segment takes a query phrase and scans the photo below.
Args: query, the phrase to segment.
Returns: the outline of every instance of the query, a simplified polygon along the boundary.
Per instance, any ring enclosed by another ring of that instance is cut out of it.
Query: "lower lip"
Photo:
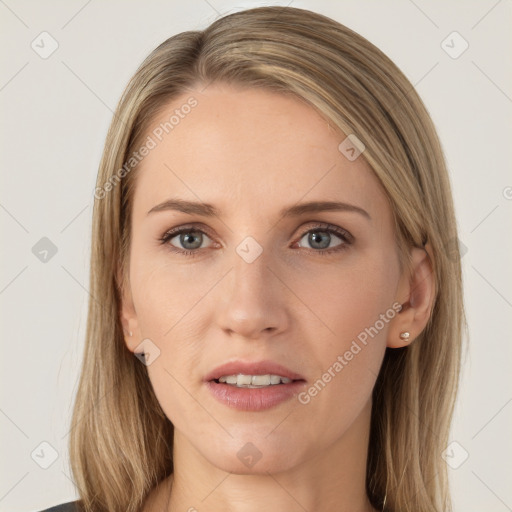
[[[247,411],[260,411],[272,408],[296,396],[305,385],[305,381],[301,380],[285,384],[272,385],[267,387],[259,388],[241,388],[226,384],[213,381],[209,381],[205,383],[208,389],[218,401],[235,409]]]

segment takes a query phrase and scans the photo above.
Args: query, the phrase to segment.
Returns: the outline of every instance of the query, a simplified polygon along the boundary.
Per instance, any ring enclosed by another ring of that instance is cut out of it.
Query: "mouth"
[[[260,411],[274,407],[298,394],[304,388],[306,381],[302,376],[281,365],[268,361],[250,363],[235,361],[223,365],[210,372],[204,379],[206,386],[217,400],[232,408],[247,411]]]
[[[219,366],[206,375],[203,380],[207,382],[215,381],[216,382],[238,387],[261,387],[288,384],[294,381],[305,381],[304,377],[284,366],[268,360],[254,362],[232,361]]]

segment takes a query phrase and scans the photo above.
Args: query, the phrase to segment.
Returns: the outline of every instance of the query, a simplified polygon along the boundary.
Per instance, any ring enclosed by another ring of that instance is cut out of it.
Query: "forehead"
[[[377,213],[387,208],[385,192],[362,156],[351,162],[337,148],[347,136],[337,130],[313,108],[297,98],[262,89],[244,88],[215,84],[202,91],[198,89],[184,94],[165,105],[151,122],[143,141],[152,140],[152,148],[139,164],[135,196],[134,209],[148,209],[171,196],[215,204],[227,215],[241,212],[241,208],[251,209],[255,212],[274,212],[303,198],[309,200],[343,200]]]

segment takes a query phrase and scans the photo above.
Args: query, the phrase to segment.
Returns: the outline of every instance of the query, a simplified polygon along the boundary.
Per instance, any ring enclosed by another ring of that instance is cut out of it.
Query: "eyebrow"
[[[312,201],[298,204],[282,209],[279,213],[279,217],[290,217],[299,216],[308,213],[316,213],[326,211],[337,211],[358,213],[371,221],[371,217],[367,211],[357,206],[343,202],[331,201]],[[215,207],[208,203],[197,202],[174,198],[165,201],[155,206],[148,211],[148,215],[152,213],[171,210],[177,211],[188,214],[193,214],[208,217],[220,216],[220,211]]]

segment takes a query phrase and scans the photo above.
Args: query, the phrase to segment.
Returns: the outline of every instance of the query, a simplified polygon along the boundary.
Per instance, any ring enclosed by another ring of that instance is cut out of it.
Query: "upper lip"
[[[279,364],[268,360],[263,360],[254,362],[234,361],[228,362],[217,367],[204,377],[204,381],[210,381],[218,379],[223,376],[242,374],[249,375],[265,375],[269,374],[273,375],[277,375],[288,378],[292,380],[305,380],[302,376]]]

